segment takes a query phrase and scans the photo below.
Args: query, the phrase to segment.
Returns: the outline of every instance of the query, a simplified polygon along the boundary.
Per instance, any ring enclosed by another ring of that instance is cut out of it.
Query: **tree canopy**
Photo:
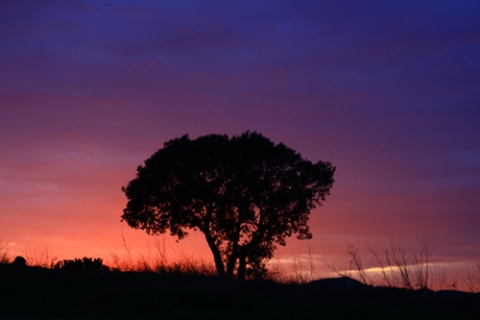
[[[257,132],[246,132],[240,135],[231,137],[213,134],[191,139],[187,135],[168,141],[142,165],[137,168],[137,176],[122,189],[129,200],[121,218],[131,227],[144,230],[150,234],[165,233],[168,229],[172,236],[182,239],[187,235],[189,230],[198,230],[202,232],[212,252],[218,274],[232,278],[261,277],[267,272],[266,263],[272,257],[277,244],[285,246],[287,237],[296,234],[299,239],[310,239],[312,235],[307,224],[311,210],[322,203],[332,187],[335,168],[328,162],[319,161],[314,163],[304,159],[300,154],[281,143],[277,145]]]

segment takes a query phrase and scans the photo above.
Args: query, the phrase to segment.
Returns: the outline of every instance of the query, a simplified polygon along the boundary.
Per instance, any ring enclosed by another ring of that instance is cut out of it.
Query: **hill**
[[[0,319],[10,320],[19,319],[203,319],[480,319],[480,294],[451,291],[415,291],[400,289],[371,287],[345,278],[321,280],[305,284],[282,284],[270,281],[225,281],[220,278],[200,275],[162,274],[143,272],[72,272],[31,267],[17,268],[3,264],[0,268]]]

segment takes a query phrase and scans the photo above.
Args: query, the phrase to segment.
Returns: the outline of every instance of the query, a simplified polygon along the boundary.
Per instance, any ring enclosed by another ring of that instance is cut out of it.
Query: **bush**
[[[85,257],[81,259],[68,260],[64,260],[60,261],[53,266],[54,269],[57,269],[69,271],[109,271],[109,268],[103,264],[103,260],[100,258],[95,259]]]

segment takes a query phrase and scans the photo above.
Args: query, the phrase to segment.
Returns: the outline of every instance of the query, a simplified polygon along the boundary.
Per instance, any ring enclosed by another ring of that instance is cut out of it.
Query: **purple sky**
[[[45,246],[59,258],[100,255],[106,258],[121,244],[121,227],[135,244],[142,245],[143,232],[131,230],[119,220],[127,200],[119,189],[135,176],[135,169],[167,140],[189,133],[191,137],[212,133],[239,134],[246,130],[255,130],[294,149],[311,161],[330,161],[337,167],[336,182],[323,207],[311,214],[314,237],[309,244],[315,253],[343,261],[347,242],[379,248],[387,247],[391,237],[412,252],[418,249],[418,239],[428,240],[433,260],[462,266],[480,263],[480,13],[479,1],[164,1],[33,1],[5,0],[0,2],[0,237],[14,253]],[[306,244],[292,239],[280,253],[286,256],[304,250]]]

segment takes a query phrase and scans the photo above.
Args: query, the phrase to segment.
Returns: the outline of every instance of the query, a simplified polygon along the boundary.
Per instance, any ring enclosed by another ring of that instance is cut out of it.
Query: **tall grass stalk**
[[[480,264],[476,265],[476,270],[472,271],[467,271],[466,275],[462,277],[462,281],[463,281],[465,285],[471,292],[480,293]]]
[[[357,274],[361,281],[365,284],[370,284],[370,281],[366,273],[359,251],[359,249],[354,246],[355,245],[348,243],[350,244],[347,244],[348,249],[348,253],[351,259],[350,260],[350,270],[355,270]]]
[[[1,239],[0,240],[0,264],[6,264],[10,262],[10,259],[8,249],[8,244]]]
[[[35,266],[45,268],[53,268],[53,267],[56,263],[58,259],[55,257],[51,256],[49,251],[47,247],[43,247],[42,249],[36,250],[34,251],[28,248],[25,249],[24,257],[27,261],[27,265],[31,266]]]
[[[177,253],[178,258],[171,261],[171,257],[176,252],[168,252],[165,238],[161,237],[155,237],[152,242],[147,242],[145,251],[141,251],[134,254],[130,248],[122,231],[123,254],[115,253],[111,255],[112,260],[110,264],[111,269],[122,271],[145,272],[150,272],[184,274],[193,274],[212,275],[216,274],[216,270],[212,264],[200,259],[196,259],[188,255],[184,252]]]
[[[155,237],[152,250],[152,245],[149,241],[146,246],[146,252],[139,252],[134,256],[129,246],[122,230],[121,236],[122,240],[123,252],[122,254],[116,253],[111,254],[112,261],[110,264],[113,269],[123,271],[158,271],[163,269],[167,264],[167,253],[164,238],[159,239]]]
[[[381,255],[372,248],[367,246],[370,253],[373,258],[373,262],[367,267],[364,263],[360,253],[360,249],[351,244],[348,244],[348,254],[350,258],[349,268],[345,270],[338,269],[335,265],[327,264],[331,270],[341,276],[353,277],[366,284],[371,285],[412,289],[456,289],[456,281],[449,284],[444,273],[432,263],[429,249],[428,242],[420,239],[421,247],[419,254],[413,255],[408,255],[405,249],[396,245],[392,238],[390,241],[389,247],[383,250],[383,255]],[[475,282],[470,280],[470,284]]]
[[[286,263],[270,263],[270,270],[268,274],[269,279],[282,283],[296,283],[298,284],[310,282],[319,278],[319,274],[317,270],[317,266],[315,262],[315,256],[310,247],[308,244],[307,253],[293,256],[290,260],[292,262]]]

